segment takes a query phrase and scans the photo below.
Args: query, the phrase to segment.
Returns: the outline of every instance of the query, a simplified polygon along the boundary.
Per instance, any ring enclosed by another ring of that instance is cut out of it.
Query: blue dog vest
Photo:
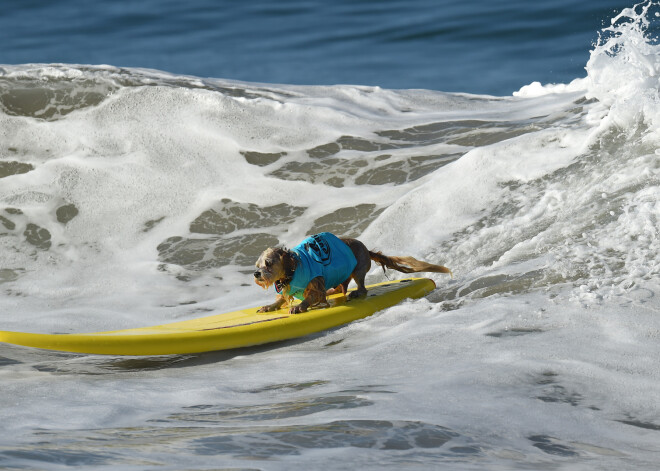
[[[346,244],[333,234],[324,232],[309,237],[293,248],[292,252],[296,258],[297,264],[293,277],[289,285],[289,294],[300,300],[304,300],[304,292],[311,280],[319,276],[323,276],[326,290],[336,287],[348,279],[357,265],[356,259],[351,249]]]

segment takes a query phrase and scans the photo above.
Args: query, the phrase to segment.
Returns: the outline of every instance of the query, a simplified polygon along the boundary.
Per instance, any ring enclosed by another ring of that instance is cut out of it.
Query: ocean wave
[[[30,64],[0,67],[0,316],[3,331],[85,332],[151,325],[271,302],[273,294],[261,291],[252,281],[253,262],[266,245],[295,245],[307,234],[324,230],[357,237],[373,249],[421,258],[450,267],[455,278],[431,274],[439,288],[424,299],[405,302],[358,322],[295,342],[218,354],[131,359],[46,352],[3,345],[0,360],[3,389],[1,461],[5,466],[53,468],[57,462],[81,466],[159,464],[199,469],[218,466],[286,468],[306,462],[313,469],[322,453],[333,468],[429,467],[523,469],[575,467],[649,469],[657,462],[658,363],[660,251],[659,50],[654,34],[657,4],[645,3],[621,12],[603,32],[586,65],[587,76],[565,84],[530,84],[505,97],[354,86],[299,86],[249,83],[174,75],[152,70],[67,64]],[[373,269],[369,282],[399,275]]]
[[[5,66],[0,69],[0,120],[3,131],[0,145],[1,215],[4,285],[12,294],[45,300],[61,297],[62,306],[138,286],[150,303],[149,285],[167,283],[174,298],[185,296],[191,282],[199,285],[196,302],[213,300],[216,289],[232,291],[229,283],[247,284],[249,266],[263,245],[293,244],[306,234],[323,229],[360,237],[381,249],[408,252],[451,266],[466,281],[446,294],[450,297],[475,292],[488,279],[498,270],[526,279],[527,289],[573,284],[580,298],[623,292],[658,274],[654,196],[657,192],[658,46],[649,35],[649,22],[656,5],[649,3],[622,11],[602,33],[587,65],[588,77],[568,84],[530,84],[509,98],[354,86],[310,87],[248,83],[174,75],[152,70],[58,64]],[[58,273],[52,287],[42,281],[44,266]],[[68,294],[61,296],[57,280],[66,280]],[[530,272],[514,275],[520,263]]]

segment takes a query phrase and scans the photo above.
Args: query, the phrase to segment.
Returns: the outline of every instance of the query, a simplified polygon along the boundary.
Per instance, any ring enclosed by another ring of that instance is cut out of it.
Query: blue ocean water
[[[163,0],[89,2],[85,0],[8,0],[0,11],[0,64],[47,63],[97,64],[160,69],[171,73],[269,83],[320,85],[337,84],[369,85],[401,89],[420,88],[445,91],[506,95],[533,81],[544,83],[566,83],[585,74],[584,67],[599,30],[623,8],[632,5],[624,0],[557,0],[537,2],[522,0],[495,1],[483,0],[400,0],[388,1],[354,0],[325,1],[321,0],[252,1],[248,2],[197,0],[187,2]]]

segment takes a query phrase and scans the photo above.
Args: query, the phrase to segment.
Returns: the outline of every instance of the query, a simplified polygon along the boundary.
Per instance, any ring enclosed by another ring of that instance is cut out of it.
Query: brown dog
[[[339,238],[329,233],[321,233],[308,238],[291,250],[284,248],[269,248],[264,251],[256,262],[257,269],[254,273],[255,283],[264,288],[274,285],[278,294],[275,303],[260,308],[258,312],[266,312],[276,310],[285,305],[290,305],[290,313],[304,312],[310,307],[318,305],[327,305],[326,295],[340,291],[345,295],[351,279],[357,283],[357,290],[350,293],[348,298],[366,296],[365,277],[371,267],[371,259],[382,266],[384,271],[387,267],[404,273],[433,272],[452,274],[448,268],[417,260],[412,257],[393,257],[369,251],[363,243],[355,239]],[[299,305],[291,306],[294,297],[303,300]]]

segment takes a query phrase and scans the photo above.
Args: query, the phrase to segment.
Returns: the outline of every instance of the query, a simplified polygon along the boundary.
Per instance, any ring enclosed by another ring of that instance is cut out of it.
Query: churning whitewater
[[[359,238],[370,248],[451,267],[455,278],[431,275],[439,288],[425,299],[409,301],[347,326],[296,341],[227,353],[130,359],[55,353],[0,344],[1,406],[0,467],[54,469],[64,465],[96,469],[208,469],[220,466],[245,469],[290,469],[324,461],[329,469],[448,467],[458,469],[649,469],[660,451],[660,369],[658,365],[660,269],[660,46],[646,32],[658,8],[649,2],[623,11],[605,28],[586,65],[587,76],[566,84],[529,84],[509,98],[360,86],[294,86],[245,83],[107,66],[45,64],[0,66],[0,329],[50,333],[89,332],[164,323],[270,302],[272,295],[252,283],[253,262],[265,247],[278,245],[294,246],[307,235],[323,231]],[[381,282],[385,276],[375,267],[366,281]]]

